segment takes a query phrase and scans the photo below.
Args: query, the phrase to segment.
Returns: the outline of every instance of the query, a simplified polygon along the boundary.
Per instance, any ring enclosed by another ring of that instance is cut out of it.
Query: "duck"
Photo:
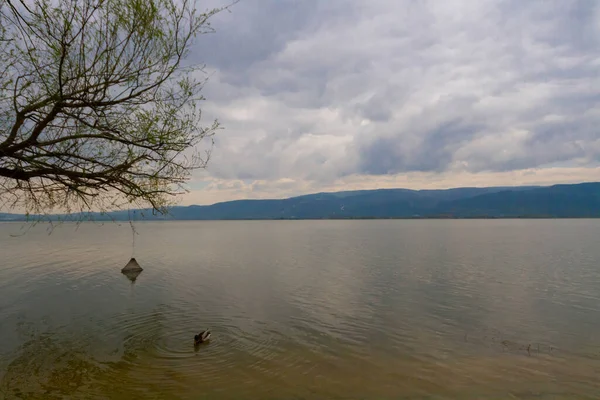
[[[198,334],[194,336],[194,345],[198,345],[202,343],[206,342],[210,339],[211,333],[208,329],[203,331],[202,331]]]

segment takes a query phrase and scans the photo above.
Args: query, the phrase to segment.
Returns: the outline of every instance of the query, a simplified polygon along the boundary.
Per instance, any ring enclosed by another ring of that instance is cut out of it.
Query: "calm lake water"
[[[128,224],[61,225],[48,235],[47,226],[38,226],[24,233],[21,224],[0,224],[0,398],[215,399],[594,399],[600,398],[600,220],[505,220],[431,221],[286,221],[137,223],[135,256],[145,270],[132,282],[119,272],[132,255],[132,233]],[[213,332],[211,343],[194,348],[193,335],[205,327]]]

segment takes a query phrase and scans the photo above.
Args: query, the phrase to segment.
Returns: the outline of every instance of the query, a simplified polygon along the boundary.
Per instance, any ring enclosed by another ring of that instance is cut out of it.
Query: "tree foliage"
[[[0,201],[0,208],[19,207],[31,212],[101,210],[119,208],[130,203],[145,204],[160,212],[185,188],[184,184],[194,169],[205,167],[209,159],[212,137],[218,128],[217,121],[202,128],[200,103],[203,99],[200,93],[204,82],[201,65],[186,65],[185,60],[195,37],[212,31],[208,20],[224,8],[201,12],[188,0],[0,0]],[[197,145],[208,138],[208,150],[200,151]]]

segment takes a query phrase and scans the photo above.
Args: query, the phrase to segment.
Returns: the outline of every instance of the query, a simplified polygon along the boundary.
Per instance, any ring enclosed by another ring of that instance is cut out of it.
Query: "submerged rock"
[[[122,273],[135,272],[139,272],[143,271],[143,270],[135,258],[132,257],[125,267],[121,270]]]

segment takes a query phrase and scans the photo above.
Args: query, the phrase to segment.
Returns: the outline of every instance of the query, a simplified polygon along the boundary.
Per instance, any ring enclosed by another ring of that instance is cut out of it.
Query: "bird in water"
[[[198,334],[194,336],[194,345],[198,345],[202,343],[206,342],[210,339],[211,333],[208,329],[204,331],[202,331]]]

